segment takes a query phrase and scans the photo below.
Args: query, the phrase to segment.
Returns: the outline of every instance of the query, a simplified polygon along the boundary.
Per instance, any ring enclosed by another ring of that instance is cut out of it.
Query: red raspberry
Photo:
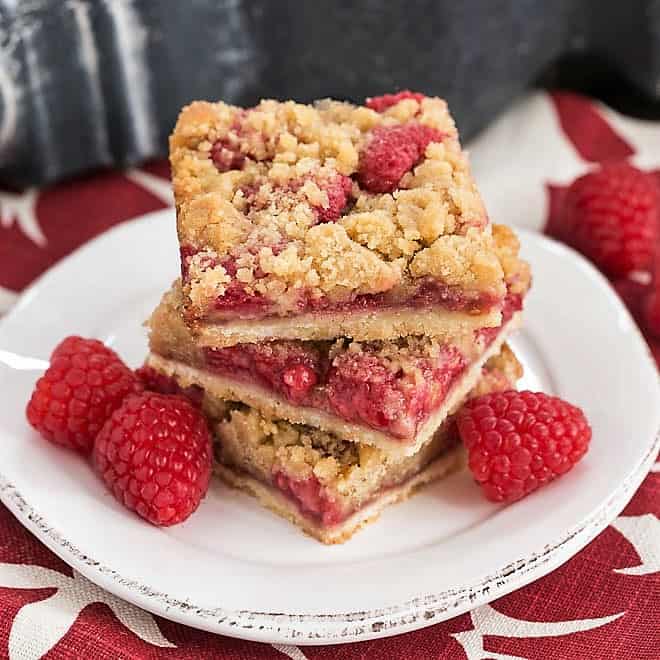
[[[184,521],[195,511],[208,490],[211,473],[212,457],[211,440],[205,417],[183,397],[145,392],[129,396],[105,423],[94,444],[93,459],[95,467],[118,501],[155,525],[168,526]]]
[[[53,351],[49,368],[37,382],[26,410],[27,420],[45,438],[54,443],[83,452],[91,451],[94,439],[100,428],[128,394],[138,392],[142,389],[139,379],[121,360],[116,353],[97,340],[71,336],[62,341]]]
[[[367,98],[365,103],[366,107],[381,113],[403,100],[412,99],[420,102],[425,98],[425,95],[421,93],[416,93],[409,90],[403,90],[395,94],[385,94],[381,96]]]
[[[554,396],[526,391],[510,390],[506,392],[486,394],[469,401],[458,415],[458,429],[469,454],[469,467],[488,499],[500,502],[511,502],[519,499],[571,469],[586,453],[591,437],[591,429],[582,411],[578,408]]]
[[[349,177],[338,174],[334,177],[324,182],[319,182],[319,186],[328,194],[328,206],[324,208],[320,206],[315,207],[317,217],[320,222],[329,222],[334,221],[340,218],[347,204],[352,188],[352,181]]]
[[[644,330],[656,338],[660,340],[660,289],[657,288],[649,293],[644,302],[642,310],[642,315]]]
[[[659,201],[656,183],[652,177],[629,164],[621,162],[608,164],[575,180],[566,192],[563,207],[557,222],[557,236],[581,252],[606,274],[612,277],[624,277],[634,271],[649,270],[652,264],[658,233]]]
[[[217,168],[221,172],[226,172],[232,170],[239,170],[243,167],[246,157],[240,150],[239,145],[231,143],[228,139],[224,138],[216,141],[211,148],[210,156]]]
[[[379,126],[372,130],[370,139],[361,153],[357,176],[361,187],[371,192],[378,193],[391,192],[396,189],[403,175],[414,167],[422,157],[428,144],[442,139],[442,134],[434,128],[413,122],[407,124],[392,126]]]

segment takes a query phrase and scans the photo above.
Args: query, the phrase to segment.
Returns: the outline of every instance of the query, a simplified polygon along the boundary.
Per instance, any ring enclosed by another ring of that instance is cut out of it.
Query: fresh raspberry
[[[234,144],[226,138],[215,141],[211,148],[210,156],[217,168],[221,172],[226,172],[232,170],[239,170],[243,167],[246,157],[240,150],[238,144]]]
[[[591,429],[582,410],[554,396],[526,391],[510,390],[506,392],[486,394],[469,401],[458,415],[457,423],[460,435],[468,451],[470,469],[488,499],[500,502],[511,502],[521,498],[571,469],[586,453],[591,437]]]
[[[365,103],[366,107],[381,113],[403,100],[412,99],[420,102],[425,98],[425,94],[413,92],[409,90],[403,90],[394,94],[386,94],[375,97],[367,98]]]
[[[352,181],[348,176],[338,174],[324,182],[319,183],[320,187],[328,194],[328,206],[324,208],[320,206],[315,207],[316,212],[319,222],[329,222],[334,221],[340,218],[347,204],[352,188]]]
[[[624,277],[635,271],[645,271],[651,268],[658,235],[659,201],[656,183],[651,176],[626,163],[611,163],[576,179],[567,190],[555,230],[559,238],[580,251],[605,273],[612,277]]]
[[[26,410],[27,420],[45,438],[54,443],[86,453],[90,451],[95,437],[101,427],[128,394],[138,392],[142,389],[139,379],[121,360],[115,352],[97,340],[71,336],[62,341],[52,353],[49,367],[36,384]]]
[[[644,301],[642,311],[643,329],[655,338],[660,339],[660,289],[657,288],[649,293]]]
[[[93,458],[94,466],[118,501],[155,525],[168,526],[184,521],[195,511],[208,490],[211,473],[212,457],[211,440],[205,417],[183,397],[144,392],[126,398],[122,404],[105,423],[94,443]]]
[[[429,143],[441,141],[442,135],[438,130],[414,122],[393,126],[379,126],[371,131],[371,136],[360,156],[357,176],[361,187],[371,192],[378,193],[391,192],[396,189],[403,175],[412,169],[421,159]]]

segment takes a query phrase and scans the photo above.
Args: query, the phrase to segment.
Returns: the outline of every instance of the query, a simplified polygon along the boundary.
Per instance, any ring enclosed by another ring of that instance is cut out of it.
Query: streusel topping
[[[247,110],[221,103],[196,102],[183,109],[170,140],[170,148],[184,279],[194,316],[201,317],[214,302],[223,299],[229,305],[268,306],[281,315],[300,309],[301,301],[346,301],[365,294],[380,294],[430,278],[445,286],[496,298],[504,294],[503,272],[494,251],[490,225],[459,144],[456,129],[443,99],[407,95],[380,111],[326,99],[312,106],[266,100]]]

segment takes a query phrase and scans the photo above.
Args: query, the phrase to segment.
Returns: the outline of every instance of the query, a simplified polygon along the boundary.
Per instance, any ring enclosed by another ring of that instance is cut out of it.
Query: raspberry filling
[[[233,257],[226,257],[218,262],[213,257],[205,257],[199,265],[204,269],[211,269],[221,264],[225,271],[233,280],[227,285],[224,295],[215,299],[214,303],[216,311],[220,315],[227,313],[231,318],[238,314],[244,318],[260,318],[267,315],[266,311],[269,305],[268,301],[263,296],[248,291],[243,283],[236,279],[237,268],[236,261]],[[186,282],[190,282],[190,267],[191,259],[200,251],[189,245],[185,245],[180,248],[180,255],[182,279]]]
[[[327,367],[327,356],[323,356],[320,351],[307,344],[291,342],[268,342],[260,344],[240,344],[226,348],[205,348],[206,367],[214,372],[233,376],[241,380],[255,383],[267,389],[274,390],[280,394],[287,400],[298,405],[310,402],[313,388],[324,378]]]
[[[314,475],[304,479],[296,478],[286,474],[283,470],[274,470],[272,477],[272,484],[290,500],[294,502],[301,514],[325,527],[331,527],[344,521],[357,510],[361,510],[382,495],[393,489],[401,486],[408,482],[411,476],[407,476],[402,479],[391,478],[382,483],[381,487],[371,493],[369,498],[358,506],[351,506],[348,502],[341,506],[341,495],[335,499],[328,488],[324,488]],[[443,451],[447,451],[458,444],[459,440],[456,428],[452,425],[450,433],[443,446]]]
[[[315,476],[304,479],[296,479],[279,470],[273,474],[273,485],[297,505],[302,514],[320,523],[325,527],[330,527],[339,523],[347,517],[349,512],[344,512],[336,501],[331,498]]]
[[[514,313],[522,310],[523,304],[523,300],[522,295],[519,294],[507,293],[502,309],[502,326],[513,317]],[[490,345],[494,340],[500,331],[500,327],[482,328],[476,331],[477,336],[485,339],[487,345]]]
[[[338,174],[327,181],[323,182],[320,187],[325,191],[328,197],[328,206],[315,206],[318,222],[331,222],[337,220],[343,215],[348,203],[352,188],[352,181],[349,177]]]
[[[224,348],[205,348],[206,369],[275,392],[292,404],[320,409],[349,421],[383,431],[394,437],[405,441],[413,439],[420,427],[442,403],[457,378],[467,367],[467,358],[453,345],[443,345],[434,357],[418,356],[401,359],[399,365],[394,366],[382,358],[366,344],[358,353],[347,348],[333,357],[329,356],[331,344],[327,342],[303,343],[281,341],[256,344],[245,344]]]
[[[456,347],[448,345],[442,347],[440,358],[433,360],[422,358],[415,360],[414,370],[408,373],[394,372],[390,367],[380,363],[377,357],[363,354],[354,355],[346,353],[336,358],[328,380],[328,398],[334,411],[345,419],[387,431],[397,438],[413,438],[420,426],[443,401],[455,379],[466,368],[466,359]]]
[[[396,291],[379,294],[366,294],[354,296],[350,300],[334,301],[328,298],[313,298],[301,293],[297,300],[295,314],[314,313],[357,312],[369,310],[425,309],[438,308],[477,314],[486,313],[501,303],[501,299],[495,296],[484,294],[470,295],[460,289],[427,280],[410,297],[401,298]],[[272,304],[265,297],[247,292],[242,284],[235,281],[229,284],[224,295],[216,299],[207,319],[220,323],[234,320],[238,317],[243,320],[256,320],[279,315]]]

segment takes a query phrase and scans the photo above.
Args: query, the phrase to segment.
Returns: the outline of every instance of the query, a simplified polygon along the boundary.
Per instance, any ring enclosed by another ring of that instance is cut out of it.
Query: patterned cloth
[[[191,629],[151,615],[101,590],[71,569],[31,535],[0,504],[0,657],[21,660],[40,658],[201,658],[284,658],[317,660],[359,658],[462,659],[626,658],[657,660],[660,654],[660,468],[658,461],[622,515],[580,553],[549,575],[501,599],[466,614],[419,631],[387,639],[333,647],[295,647],[244,642]],[[591,163],[611,158],[631,158],[638,166],[655,171],[660,165],[660,131],[656,124],[627,119],[581,98],[568,94],[537,95],[522,100],[472,145],[473,166],[492,219],[542,230],[562,188]],[[159,163],[126,172],[103,174],[48,189],[0,193],[0,308],[8,310],[18,292],[64,255],[115,224],[171,204],[166,164]]]

